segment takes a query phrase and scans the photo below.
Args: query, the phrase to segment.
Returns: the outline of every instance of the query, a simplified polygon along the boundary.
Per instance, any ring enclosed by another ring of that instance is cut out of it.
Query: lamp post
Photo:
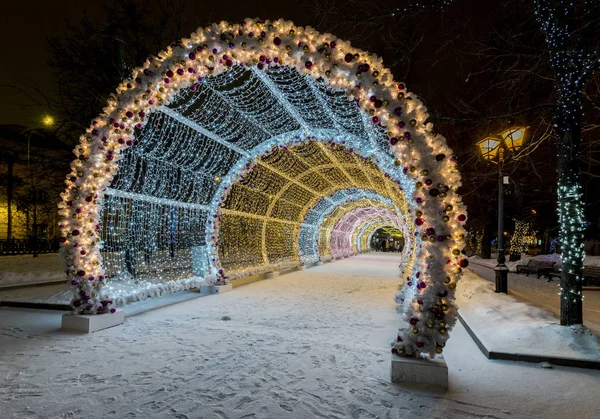
[[[506,259],[504,245],[504,186],[505,180],[503,174],[503,166],[506,151],[516,151],[521,148],[524,142],[527,127],[513,127],[496,135],[488,137],[477,143],[484,159],[498,164],[498,239],[497,266],[494,268],[495,272],[495,293],[508,293],[508,274],[509,268],[505,265]]]
[[[32,199],[33,207],[33,226],[32,231],[33,245],[32,247],[33,257],[37,257],[38,255],[37,221],[37,191],[34,187],[33,182],[33,177],[31,172],[30,159],[30,141],[32,133],[35,129],[40,128],[40,126],[36,126],[29,129],[27,140],[27,170],[29,181],[29,186]],[[42,118],[41,122],[43,127],[48,128],[52,127],[54,124],[54,118],[50,115],[45,114]]]

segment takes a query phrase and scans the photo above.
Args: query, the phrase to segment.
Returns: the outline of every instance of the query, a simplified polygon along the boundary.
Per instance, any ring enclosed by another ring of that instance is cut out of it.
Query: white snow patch
[[[600,338],[583,326],[563,327],[556,316],[548,311],[527,304],[510,295],[494,293],[494,284],[481,278],[471,271],[467,270],[459,282],[456,295],[459,312],[488,350],[501,352],[596,360],[600,360]]]
[[[521,264],[525,265],[531,259],[549,261],[555,262],[555,268],[559,268],[562,267],[562,263],[561,254],[555,253],[554,254],[540,255],[534,257],[527,255],[521,255],[521,259],[518,261],[509,261],[507,256],[506,264],[511,272],[516,272],[516,266]],[[480,265],[493,268],[497,265],[496,255],[492,254],[492,259],[483,259],[476,255],[470,257],[469,261]],[[584,266],[600,266],[600,256],[586,256],[584,260]]]
[[[600,406],[600,398],[591,396],[600,379],[600,371],[558,367],[547,369],[526,363],[486,360],[460,325],[455,327],[443,354],[449,366],[450,390],[446,392],[390,383],[390,343],[402,318],[396,311],[393,298],[398,286],[398,256],[378,253],[362,255],[238,287],[229,293],[199,298],[127,318],[123,325],[84,336],[60,331],[60,313],[0,308],[0,403],[3,417],[84,418],[98,417],[183,418],[448,418],[481,419],[595,417]],[[159,303],[160,299],[135,304]]]
[[[40,254],[35,258],[31,255],[0,256],[0,287],[12,285],[49,282],[54,282],[63,280],[67,280],[63,263],[58,253],[51,253],[49,254]]]

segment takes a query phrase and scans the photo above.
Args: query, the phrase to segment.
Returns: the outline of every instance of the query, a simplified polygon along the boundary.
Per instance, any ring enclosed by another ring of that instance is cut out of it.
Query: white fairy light
[[[261,22],[249,19],[238,25],[223,22],[198,31],[133,71],[133,79],[123,82],[77,146],[60,209],[65,258],[74,290],[73,305],[78,313],[103,314],[128,301],[197,285],[211,273],[218,273],[217,281],[227,281],[227,263],[249,270],[272,264],[271,268],[294,266],[307,254],[326,255],[330,235],[314,240],[314,232],[332,229],[342,210],[326,221],[326,212],[333,214],[338,190],[353,188],[380,195],[407,233],[411,262],[402,273],[410,284],[402,294],[405,321],[392,350],[397,354],[440,353],[456,318],[453,297],[459,275],[464,234],[465,208],[456,192],[461,180],[453,156],[443,137],[433,135],[425,106],[401,84],[395,82],[380,58],[359,50],[329,34],[320,34],[310,27],[300,28],[287,21]],[[230,240],[219,244],[220,237],[233,237],[238,225],[256,232],[243,234],[249,254],[242,257]],[[298,166],[280,166],[273,160],[294,154]],[[351,239],[357,248],[361,224],[352,231]],[[367,206],[379,207],[376,199]]]

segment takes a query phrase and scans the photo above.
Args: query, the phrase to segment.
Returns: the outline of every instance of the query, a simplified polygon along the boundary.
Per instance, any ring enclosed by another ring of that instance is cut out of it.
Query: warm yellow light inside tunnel
[[[274,265],[299,261],[298,234],[308,212],[320,201],[329,199],[336,191],[352,188],[373,192],[390,200],[394,205],[389,207],[406,213],[408,206],[403,193],[393,181],[386,177],[373,161],[364,158],[338,144],[323,143],[312,140],[298,144],[274,149],[256,160],[252,169],[231,186],[220,208],[220,225],[218,241],[218,253],[221,266],[229,274]],[[380,202],[365,199],[346,203],[333,209],[319,228],[318,240],[319,254],[324,256],[329,254],[329,233],[335,224],[346,212],[361,206],[379,207],[387,205]]]
[[[332,211],[330,216],[323,223],[320,227],[320,232],[318,242],[319,255],[328,256],[331,252],[331,233],[340,220],[347,214],[359,208],[384,208],[394,212],[393,206],[386,205],[386,204],[368,199],[360,199],[362,200],[348,202],[348,203],[337,207]],[[357,229],[352,237],[354,251],[358,252],[355,239],[356,239],[355,235],[358,233],[359,229]],[[369,223],[368,219],[365,223]]]

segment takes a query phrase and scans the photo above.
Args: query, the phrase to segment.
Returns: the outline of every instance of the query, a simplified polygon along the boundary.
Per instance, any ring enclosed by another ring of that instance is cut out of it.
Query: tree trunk
[[[494,219],[488,217],[485,223],[483,231],[482,246],[482,254],[480,255],[482,259],[491,259],[491,245],[492,237],[491,233],[494,227],[492,225],[490,221]]]
[[[33,191],[33,249],[32,247],[33,253],[33,257],[37,257],[38,255],[38,234],[37,211],[37,191],[35,188]]]
[[[14,162],[11,155],[8,159],[7,188],[7,240],[12,240],[12,211],[14,188],[14,183],[13,172]]]
[[[579,95],[575,93],[569,97],[563,93],[559,106],[556,119],[556,126],[558,157],[558,203],[559,223],[562,254],[561,299],[561,325],[583,324],[582,303],[582,289],[584,248],[583,235],[583,209],[580,179],[579,159],[581,136],[581,111]]]

